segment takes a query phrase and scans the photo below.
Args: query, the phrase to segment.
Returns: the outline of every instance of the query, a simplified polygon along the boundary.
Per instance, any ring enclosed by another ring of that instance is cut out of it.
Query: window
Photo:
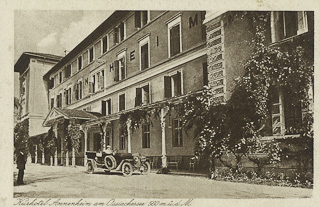
[[[51,109],[54,107],[54,98],[51,98],[50,110]]]
[[[59,83],[62,83],[63,79],[62,75],[62,71],[60,71],[59,74]]]
[[[126,149],[126,129],[122,127],[120,127],[119,132],[119,149],[122,150]]]
[[[182,73],[179,71],[178,71],[170,76],[164,76],[164,89],[165,97],[167,98],[171,97],[180,96],[182,93]]]
[[[270,94],[271,105],[269,110],[270,112],[271,121],[268,124],[267,122],[264,131],[265,135],[277,135],[294,134],[298,134],[302,124],[302,110],[301,103],[291,95],[286,92],[280,92],[276,89],[272,89],[269,94]],[[271,127],[267,126],[271,124]]]
[[[276,42],[286,38],[301,34],[310,30],[309,24],[313,26],[313,15],[310,13],[302,11],[281,11],[277,12],[272,12],[271,17],[272,38],[272,42]]]
[[[119,112],[125,110],[125,103],[126,105],[125,100],[125,94],[121,94],[120,96],[119,94]]]
[[[64,93],[65,97],[65,104],[67,105],[71,104],[71,87],[70,87],[66,89]]]
[[[74,85],[74,89],[75,99],[78,100],[82,99],[83,87],[82,83],[82,79],[78,80],[78,81],[76,85]]]
[[[143,124],[142,127],[142,148],[150,148],[150,124]]]
[[[114,63],[114,76],[115,74],[114,80],[117,81],[122,80],[126,78],[126,67],[125,58],[124,54],[123,56],[119,55],[121,56],[118,56],[118,58]]]
[[[54,88],[54,78],[50,78],[52,79],[49,79],[49,84],[48,82],[49,86],[49,90],[50,89]]]
[[[136,89],[135,106],[139,106],[148,104],[149,102],[150,104],[150,97],[149,88],[149,84],[148,84],[144,86],[139,88],[136,88]]]
[[[94,51],[92,46],[89,50],[89,62],[87,63],[91,63],[94,59],[94,53],[93,55]]]
[[[149,17],[150,19],[149,15],[150,16],[148,11],[136,11],[135,14],[135,27],[137,28],[141,28],[149,22]]]
[[[62,92],[60,92],[57,96],[56,101],[57,99],[57,107],[60,108],[62,107]]]
[[[82,68],[82,56],[78,57],[78,70],[81,70]]]
[[[82,86],[83,88],[82,84],[82,80],[79,80],[77,86],[78,84],[78,99],[82,99]]]
[[[118,27],[114,28],[114,43],[116,44],[125,39],[126,32],[125,31],[125,23],[121,22]]]
[[[173,119],[173,127],[172,125],[173,131],[173,146],[176,147],[183,146],[182,129],[182,121],[179,119]]]
[[[106,37],[103,37],[102,42],[102,51],[103,53],[107,52],[108,48],[108,36],[104,36]]]
[[[150,42],[150,38],[149,36],[143,39],[144,40],[139,41],[139,45],[140,61],[140,70],[143,70],[150,67],[150,48],[149,44]]]
[[[168,26],[168,34],[169,52],[169,57],[171,57],[181,52],[182,51],[181,34],[181,17],[179,17],[169,23]]]
[[[202,64],[203,72],[203,84],[204,86],[208,86],[208,73],[207,66],[207,62],[206,62]]]
[[[110,115],[111,113],[111,99],[109,99],[105,101],[103,99],[102,102],[102,115],[107,116],[105,115]]]
[[[301,103],[291,95],[287,93],[284,93],[284,106],[285,126],[285,134],[297,134],[299,133],[299,129],[301,129],[302,125],[302,110]]]

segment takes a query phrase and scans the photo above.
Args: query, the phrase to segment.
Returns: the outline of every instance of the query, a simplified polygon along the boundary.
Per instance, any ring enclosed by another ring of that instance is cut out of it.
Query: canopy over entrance
[[[50,127],[56,121],[63,119],[69,119],[88,120],[92,120],[97,118],[101,116],[99,113],[89,112],[81,110],[72,109],[68,109],[52,108],[48,114],[45,120],[44,119],[43,126],[46,127]]]

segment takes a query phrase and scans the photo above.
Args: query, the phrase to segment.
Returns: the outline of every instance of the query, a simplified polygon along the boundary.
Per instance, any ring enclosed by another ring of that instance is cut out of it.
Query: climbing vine
[[[17,123],[15,127],[14,128],[14,150],[16,154],[20,151],[24,152],[26,154],[28,153],[28,149],[29,133],[29,121],[30,120],[26,119],[24,121]]]
[[[80,148],[81,133],[80,128],[80,124],[78,124],[71,120],[67,126],[67,134],[66,138],[67,148],[70,152],[71,151],[73,147],[75,151],[77,154]]]

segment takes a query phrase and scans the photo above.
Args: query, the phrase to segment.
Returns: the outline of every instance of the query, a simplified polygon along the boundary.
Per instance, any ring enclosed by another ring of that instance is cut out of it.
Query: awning
[[[94,113],[81,110],[72,109],[68,109],[52,108],[48,114],[46,118],[43,123],[43,126],[46,127],[50,127],[56,121],[62,119],[70,119],[87,120],[91,120],[96,119],[101,116],[99,113]]]

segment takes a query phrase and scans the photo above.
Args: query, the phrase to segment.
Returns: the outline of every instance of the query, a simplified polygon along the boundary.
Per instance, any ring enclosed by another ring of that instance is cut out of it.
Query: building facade
[[[189,94],[198,92],[206,85],[213,89],[217,100],[224,102],[229,99],[238,79],[245,73],[243,65],[247,60],[254,49],[247,43],[252,40],[255,30],[248,18],[238,18],[231,22],[228,17],[231,12],[177,11],[116,11],[43,76],[48,86],[48,114],[42,126],[51,127],[59,141],[54,157],[54,164],[67,165],[71,156],[65,142],[66,126],[70,121],[80,124],[82,133],[80,149],[72,163],[81,165],[86,164],[85,152],[104,150],[108,144],[119,152],[136,152],[147,155],[158,166],[165,166],[172,161],[186,167],[194,153],[194,140],[192,132],[186,133],[182,128],[182,120],[176,113],[168,113],[167,102],[177,103]],[[278,46],[284,51],[288,50],[288,45],[311,38],[313,46],[313,13],[300,11],[294,12],[270,12],[266,32],[266,43],[271,46]],[[290,98],[278,91],[264,135],[267,140],[296,133],[287,129],[299,127],[305,112],[312,110],[312,104],[307,108],[289,106]],[[127,129],[123,128],[120,118],[125,114],[136,110],[158,108],[160,116],[152,118],[152,123],[143,123],[134,131],[130,130],[130,119],[127,120]],[[310,90],[310,97],[314,96]]]
[[[78,111],[83,110],[90,114],[101,114],[99,118],[87,120],[83,117],[78,117],[77,122],[82,125],[83,136],[80,151],[76,156],[76,164],[84,164],[86,151],[97,151],[109,145],[120,152],[137,152],[155,158],[155,162],[161,163],[161,158],[165,159],[176,157],[186,160],[193,155],[193,137],[182,132],[180,117],[165,118],[166,108],[161,109],[161,117],[154,120],[152,124],[142,126],[134,132],[122,130],[119,118],[121,114],[140,108],[155,106],[165,101],[178,99],[188,93],[197,91],[202,89],[204,84],[203,73],[206,69],[207,58],[205,29],[203,23],[205,12],[199,11],[116,11],[47,73],[44,78],[49,84],[49,106],[51,110],[44,122],[44,126],[53,127],[58,139],[62,140],[56,153],[56,163],[65,164],[66,157],[70,157],[65,148],[63,129],[64,120],[71,118],[63,113],[67,110]]]
[[[19,113],[19,118],[18,122],[28,120],[29,124],[29,135],[30,139],[36,139],[37,136],[44,134],[48,132],[48,127],[43,127],[42,124],[45,118],[48,113],[48,90],[46,85],[43,79],[43,75],[49,71],[62,57],[54,55],[37,53],[29,52],[25,52],[19,58],[14,66],[14,71],[19,73],[19,84],[20,82],[19,91],[19,100],[21,106],[16,113]],[[37,158],[35,155],[32,156],[33,162],[37,162]],[[29,163],[31,157],[29,155]]]

